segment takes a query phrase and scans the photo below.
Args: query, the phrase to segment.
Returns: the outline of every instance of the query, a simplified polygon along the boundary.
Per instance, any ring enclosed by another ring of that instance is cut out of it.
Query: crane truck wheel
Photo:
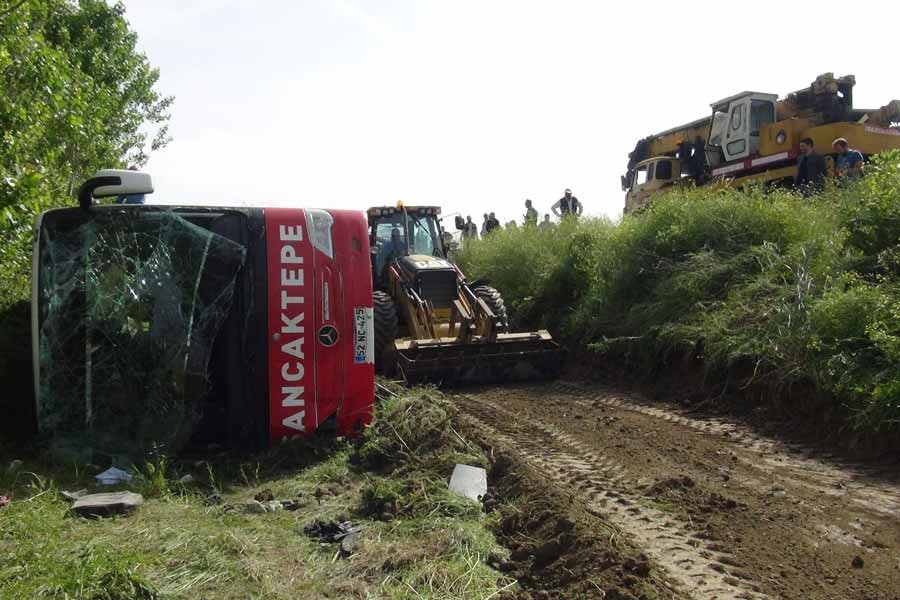
[[[494,288],[490,286],[478,286],[473,289],[473,292],[486,303],[491,310],[498,318],[498,325],[504,333],[508,328],[508,312],[501,294]]]
[[[388,376],[392,376],[395,369],[396,359],[394,348],[394,342],[398,334],[399,325],[396,305],[388,293],[376,290],[373,294],[373,305],[375,348],[375,363],[376,371]]]

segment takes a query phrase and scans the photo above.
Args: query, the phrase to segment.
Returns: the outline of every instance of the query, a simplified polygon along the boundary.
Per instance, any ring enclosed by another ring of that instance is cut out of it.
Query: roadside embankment
[[[875,157],[862,181],[831,187],[818,197],[806,198],[785,190],[685,188],[657,198],[647,210],[616,223],[597,218],[564,223],[550,230],[520,229],[497,232],[464,250],[458,259],[469,278],[487,278],[503,293],[513,319],[524,327],[547,326],[591,365],[604,364],[615,370],[626,369],[631,378],[657,379],[697,367],[690,380],[704,386],[707,397],[748,391],[754,403],[774,405],[800,419],[817,419],[826,431],[892,435],[900,429],[900,152]]]

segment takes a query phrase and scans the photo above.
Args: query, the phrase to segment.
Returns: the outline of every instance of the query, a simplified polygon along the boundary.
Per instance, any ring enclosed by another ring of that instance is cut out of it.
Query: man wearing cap
[[[833,149],[837,152],[837,156],[835,164],[835,175],[838,177],[857,178],[862,176],[864,163],[864,157],[859,151],[850,149],[848,141],[844,138],[837,138],[832,145]]]
[[[554,204],[551,209],[556,216],[561,218],[569,216],[573,216],[576,217],[581,215],[583,209],[581,204],[578,200],[572,193],[571,189],[566,189],[563,197]]]

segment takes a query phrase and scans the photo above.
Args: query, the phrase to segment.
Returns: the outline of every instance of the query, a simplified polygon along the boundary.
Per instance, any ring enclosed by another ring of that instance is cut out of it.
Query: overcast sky
[[[148,167],[158,191],[153,200],[178,203],[284,205],[359,208],[404,202],[442,205],[445,215],[458,211],[480,220],[481,213],[494,209],[503,222],[522,216],[525,197],[542,213],[570,186],[590,213],[619,217],[624,200],[618,181],[635,142],[643,136],[707,115],[711,102],[747,89],[782,94],[807,86],[820,73],[856,74],[855,105],[875,108],[900,95],[894,17],[883,16],[887,5],[839,2],[583,2],[355,0],[126,0],[127,16],[151,62],[161,69],[160,91],[176,96],[171,123],[172,143],[151,157]]]

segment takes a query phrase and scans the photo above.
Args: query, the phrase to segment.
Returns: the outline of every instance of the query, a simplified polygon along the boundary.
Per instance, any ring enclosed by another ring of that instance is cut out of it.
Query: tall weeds
[[[579,349],[616,355],[625,350],[647,362],[675,352],[699,352],[713,379],[740,368],[756,381],[785,385],[800,381],[810,383],[840,406],[852,426],[867,431],[900,431],[900,151],[876,157],[867,167],[867,177],[856,183],[831,187],[818,197],[804,198],[787,191],[751,187],[743,190],[680,189],[655,199],[650,209],[614,224],[602,219],[567,222],[550,231],[526,229],[500,231],[461,252],[460,262],[470,278],[487,278],[502,291],[520,326],[547,326]]]

